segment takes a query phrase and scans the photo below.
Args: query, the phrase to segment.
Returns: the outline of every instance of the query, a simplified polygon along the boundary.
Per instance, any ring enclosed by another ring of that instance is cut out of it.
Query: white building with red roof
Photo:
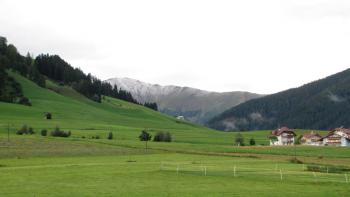
[[[271,135],[269,136],[270,140],[270,145],[293,145],[295,141],[295,136],[296,136],[295,132],[287,127],[283,127],[278,129],[277,129],[271,132]]]
[[[312,130],[311,133],[307,133],[303,134],[303,135],[300,141],[302,145],[308,145],[319,146],[323,144],[322,141],[322,136],[320,134],[316,133],[315,134]]]
[[[322,138],[323,142],[324,145],[333,146],[350,146],[350,129],[343,128],[341,127],[342,128],[337,128],[332,130],[328,135]]]

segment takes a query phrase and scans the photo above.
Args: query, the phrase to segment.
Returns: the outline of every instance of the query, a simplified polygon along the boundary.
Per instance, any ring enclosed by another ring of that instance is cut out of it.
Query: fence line
[[[276,180],[284,181],[293,180],[307,181],[320,182],[328,182],[347,183],[349,182],[347,174],[337,173],[323,173],[311,171],[302,171],[286,169],[278,169],[278,172],[274,169],[258,167],[257,168],[251,167],[239,166],[235,165],[232,167],[226,166],[222,166],[223,162],[215,163],[206,162],[206,165],[188,162],[162,162],[162,170],[169,172],[176,171],[176,175],[187,174],[189,173],[200,176],[215,176],[248,177],[254,177],[258,176],[262,177],[264,176],[275,177]]]

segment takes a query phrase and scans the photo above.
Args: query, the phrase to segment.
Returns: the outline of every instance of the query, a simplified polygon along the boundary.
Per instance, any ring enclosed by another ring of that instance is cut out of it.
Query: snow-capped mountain
[[[157,102],[160,111],[167,114],[175,116],[182,116],[191,121],[199,123],[204,123],[211,118],[232,107],[251,99],[257,98],[263,96],[257,94],[246,92],[226,92],[222,93],[216,92],[212,92],[188,87],[184,87],[169,85],[171,86],[163,86],[156,84],[152,84],[129,78],[113,78],[105,81],[112,85],[116,85],[122,89],[130,92],[135,99],[142,103],[147,102]]]

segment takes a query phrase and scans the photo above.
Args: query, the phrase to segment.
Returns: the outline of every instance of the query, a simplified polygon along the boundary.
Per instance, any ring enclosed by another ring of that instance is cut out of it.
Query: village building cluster
[[[312,131],[308,133],[303,134],[301,138],[299,139],[299,143],[303,145],[322,146],[350,146],[350,129],[344,128],[340,127],[342,128],[337,128],[330,131],[327,135],[323,136],[322,136],[318,133]],[[282,127],[271,132],[271,135],[269,136],[270,140],[270,145],[291,145],[295,144],[297,139],[296,138],[297,136],[295,132],[287,127]]]

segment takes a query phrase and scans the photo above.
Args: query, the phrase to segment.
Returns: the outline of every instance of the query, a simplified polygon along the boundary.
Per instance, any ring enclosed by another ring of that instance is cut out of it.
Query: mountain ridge
[[[250,130],[273,129],[282,125],[286,125],[292,128],[320,129],[325,130],[341,126],[350,126],[350,120],[347,118],[350,114],[350,68],[341,72],[334,74],[322,79],[317,80],[296,88],[292,88],[287,90],[243,103],[228,110],[208,121],[207,126],[221,130]]]
[[[200,123],[204,123],[212,117],[229,108],[252,99],[261,97],[262,95],[242,91],[222,92],[213,92],[190,87],[185,87],[173,85],[167,85],[163,86],[158,84],[154,84],[143,82],[142,81],[126,77],[112,78],[104,80],[112,85],[116,85],[120,88],[130,92],[135,99],[142,103],[149,102],[156,102],[161,112],[174,116],[178,116],[181,115],[186,117],[189,121]]]

